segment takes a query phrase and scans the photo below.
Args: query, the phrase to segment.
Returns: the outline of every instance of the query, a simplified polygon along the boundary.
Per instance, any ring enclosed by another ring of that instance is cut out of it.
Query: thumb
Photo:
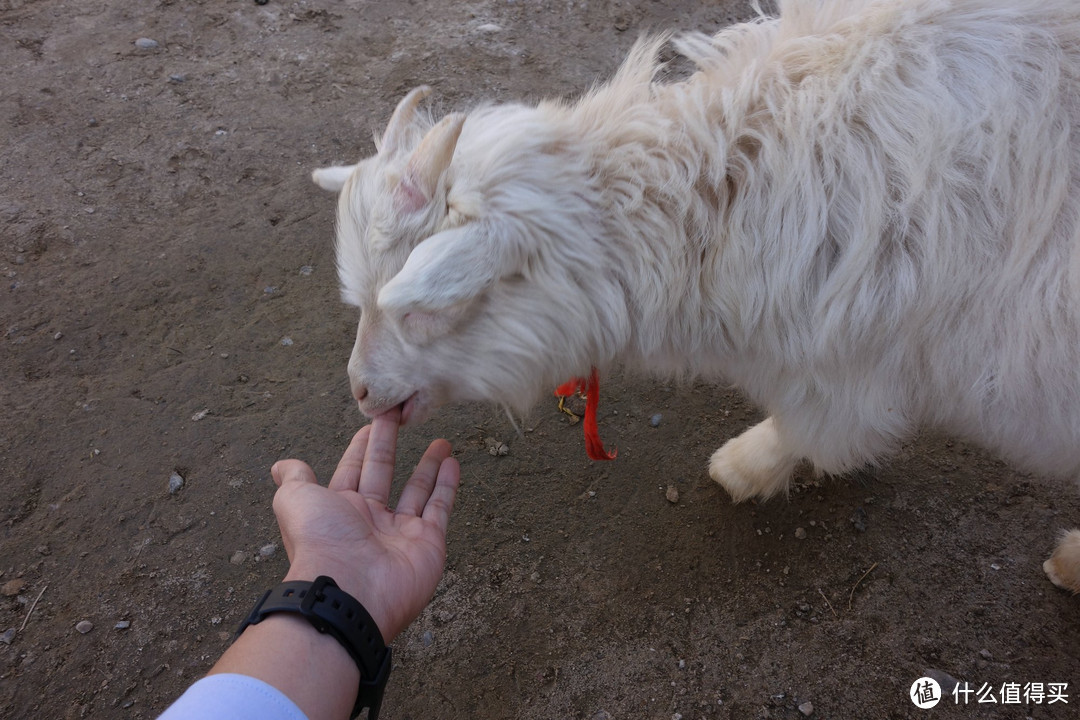
[[[271,468],[272,478],[277,486],[281,487],[288,483],[305,483],[316,484],[317,480],[315,473],[305,462],[294,459],[277,461]]]

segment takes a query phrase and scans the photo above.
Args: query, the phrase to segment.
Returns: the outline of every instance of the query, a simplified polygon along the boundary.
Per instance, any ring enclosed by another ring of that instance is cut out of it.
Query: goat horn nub
[[[380,151],[393,153],[398,150],[404,139],[406,131],[413,121],[419,103],[431,93],[431,86],[422,85],[410,91],[398,104],[391,118],[383,135],[381,144]]]

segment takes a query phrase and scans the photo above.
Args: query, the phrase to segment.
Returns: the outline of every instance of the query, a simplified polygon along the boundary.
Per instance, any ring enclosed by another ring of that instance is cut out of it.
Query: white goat
[[[1080,474],[1080,4],[1075,0],[787,0],[778,16],[726,29],[714,37],[688,35],[673,42],[698,70],[683,82],[656,82],[662,37],[640,41],[614,79],[573,103],[491,106],[432,122],[415,111],[428,89],[415,89],[398,106],[372,159],[313,173],[320,186],[340,191],[337,252],[343,299],[362,310],[348,372],[361,410],[372,416],[403,402],[405,421],[419,421],[447,401],[484,400],[523,410],[562,381],[595,367],[732,380],[771,416],[717,450],[708,471],[737,500],[783,493],[800,458],[829,473],[841,473],[891,453],[920,426],[934,427],[982,444],[1027,470],[1067,476]],[[1054,582],[1080,591],[1080,532],[1074,531],[1044,567]]]

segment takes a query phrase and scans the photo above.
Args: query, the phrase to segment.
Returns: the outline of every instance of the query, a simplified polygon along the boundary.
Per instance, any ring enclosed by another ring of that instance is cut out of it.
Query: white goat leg
[[[736,503],[756,497],[764,499],[786,491],[795,466],[799,459],[786,448],[776,426],[775,420],[770,417],[727,442],[713,454],[709,466],[709,475],[727,491]]]
[[[1047,576],[1056,586],[1080,594],[1080,530],[1073,530],[1064,534],[1053,554],[1042,566]]]

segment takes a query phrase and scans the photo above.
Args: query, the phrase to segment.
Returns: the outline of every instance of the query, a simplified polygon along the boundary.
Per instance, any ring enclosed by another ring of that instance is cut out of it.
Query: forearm
[[[356,698],[360,674],[356,664],[346,650],[333,636],[319,633],[308,621],[299,615],[277,613],[267,617],[258,624],[250,625],[214,665],[208,674],[233,673],[255,677],[278,689],[288,697],[312,720],[341,720],[348,717]]]

